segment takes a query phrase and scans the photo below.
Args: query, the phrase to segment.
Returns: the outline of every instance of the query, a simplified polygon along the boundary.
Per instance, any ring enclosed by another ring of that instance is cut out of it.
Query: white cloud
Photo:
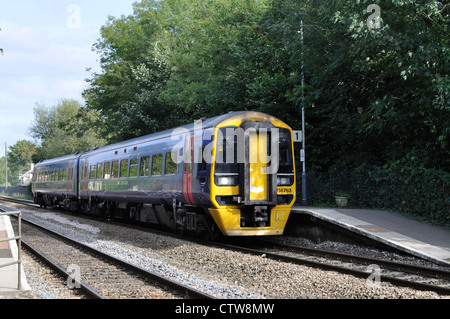
[[[131,14],[133,0],[76,0],[0,0],[1,15],[0,20],[0,48],[4,48],[4,54],[0,56],[0,157],[4,155],[4,142],[11,146],[21,139],[32,139],[27,135],[30,124],[34,117],[33,109],[36,103],[52,106],[57,104],[62,98],[73,98],[83,103],[81,93],[87,85],[85,79],[90,77],[90,73],[86,72],[86,68],[92,68],[92,72],[96,72],[99,68],[98,57],[91,49],[96,40],[100,37],[100,27],[106,23],[108,15]],[[71,28],[66,24],[70,16],[75,12],[67,10],[71,4],[79,5],[80,21],[80,28]]]
[[[13,47],[17,50],[24,49],[31,50],[35,49],[39,49],[47,46],[49,42],[49,38],[44,34],[40,32],[35,28],[19,26],[4,20],[0,22],[1,29],[0,36],[0,40],[4,48]]]

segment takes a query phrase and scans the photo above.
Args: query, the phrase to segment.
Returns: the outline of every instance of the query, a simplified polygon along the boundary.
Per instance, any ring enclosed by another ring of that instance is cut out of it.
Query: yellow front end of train
[[[292,129],[287,125],[274,117],[265,114],[254,112],[251,112],[230,117],[215,128],[212,153],[211,176],[211,201],[215,207],[209,209],[210,214],[221,231],[226,236],[249,236],[282,235],[289,217],[293,205],[296,199],[296,188],[295,167],[293,154]]]

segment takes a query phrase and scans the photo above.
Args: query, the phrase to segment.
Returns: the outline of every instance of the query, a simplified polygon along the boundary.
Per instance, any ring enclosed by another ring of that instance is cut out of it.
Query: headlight
[[[291,186],[292,184],[292,180],[290,176],[278,176],[277,179],[277,185],[280,186]]]
[[[216,178],[216,184],[219,186],[233,186],[237,185],[237,177],[235,176],[221,176]]]

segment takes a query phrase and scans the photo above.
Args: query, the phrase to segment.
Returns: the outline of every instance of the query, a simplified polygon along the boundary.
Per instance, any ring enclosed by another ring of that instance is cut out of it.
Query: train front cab
[[[208,210],[221,231],[226,236],[245,236],[282,235],[291,211],[292,206],[296,198],[296,189],[295,168],[293,156],[292,129],[284,123],[273,117],[258,113],[251,113],[244,116],[235,116],[218,125],[215,130],[212,167],[211,172],[211,201],[215,207]],[[272,162],[275,147],[278,151],[278,163]]]

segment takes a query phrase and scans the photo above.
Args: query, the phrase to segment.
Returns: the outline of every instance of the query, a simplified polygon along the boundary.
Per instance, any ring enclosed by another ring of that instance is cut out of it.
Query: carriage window
[[[119,163],[118,161],[114,161],[112,164],[112,171],[111,178],[118,178],[119,167]]]
[[[96,165],[92,165],[91,164],[90,169],[89,179],[95,179],[96,175]]]
[[[128,176],[128,159],[123,159],[125,160],[121,160],[120,167],[120,178],[127,178]]]
[[[99,163],[98,165],[97,163],[97,172],[96,179],[102,179],[103,169],[103,163]]]
[[[130,161],[130,171],[129,176],[132,177],[136,177],[138,176],[138,172],[139,160],[138,158],[132,158]]]
[[[111,162],[105,162],[104,165],[104,179],[110,179],[111,177]]]
[[[96,165],[91,165],[90,168],[90,172],[89,179],[95,179],[96,177]]]
[[[178,156],[178,151],[173,151],[175,152],[170,152],[166,153],[165,166],[165,174],[168,175],[174,175],[178,173],[178,167],[177,162],[176,164],[173,160],[174,157],[176,159]]]
[[[140,166],[140,177],[149,176],[150,158],[150,156],[144,156],[146,157],[141,157]]]
[[[162,175],[163,161],[163,154],[157,154],[152,157],[152,175]]]

